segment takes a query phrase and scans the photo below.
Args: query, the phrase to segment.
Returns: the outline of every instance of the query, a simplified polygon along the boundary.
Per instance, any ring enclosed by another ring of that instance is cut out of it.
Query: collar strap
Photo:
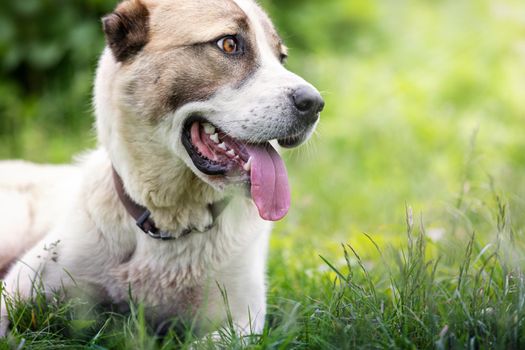
[[[222,213],[229,203],[231,199],[227,198],[221,201],[208,205],[208,209],[212,216],[213,220],[212,224],[203,231],[199,231],[196,229],[191,227],[183,229],[181,233],[176,236],[171,234],[170,232],[159,230],[151,216],[151,212],[145,207],[138,204],[129,197],[124,188],[122,179],[113,167],[112,169],[114,184],[116,191],[121,202],[130,216],[135,220],[138,227],[145,233],[154,239],[167,240],[173,240],[190,234],[193,232],[207,232],[214,226],[217,219]]]

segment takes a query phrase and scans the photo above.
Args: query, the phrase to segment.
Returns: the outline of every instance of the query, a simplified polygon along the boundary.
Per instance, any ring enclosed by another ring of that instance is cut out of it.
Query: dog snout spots
[[[313,122],[317,120],[319,114],[324,108],[325,103],[323,99],[319,93],[314,88],[307,86],[301,86],[292,93],[292,98],[295,108],[309,121]]]

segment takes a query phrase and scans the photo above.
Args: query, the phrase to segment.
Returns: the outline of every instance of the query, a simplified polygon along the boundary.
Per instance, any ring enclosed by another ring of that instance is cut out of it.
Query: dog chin
[[[281,147],[289,149],[295,148],[300,146],[309,140],[315,129],[315,125],[304,132],[284,138],[281,139],[277,139],[277,142]]]

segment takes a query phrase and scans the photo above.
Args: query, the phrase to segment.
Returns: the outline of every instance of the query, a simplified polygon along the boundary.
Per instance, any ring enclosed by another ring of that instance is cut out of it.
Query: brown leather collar
[[[209,231],[215,224],[217,219],[222,213],[229,203],[231,199],[227,198],[221,201],[208,205],[208,209],[212,216],[213,220],[212,224],[203,231],[200,231],[192,227],[184,228],[179,234],[175,235],[169,232],[158,229],[154,221],[151,217],[151,212],[145,207],[138,204],[129,197],[124,188],[122,179],[113,167],[113,178],[116,191],[121,202],[130,216],[135,220],[138,227],[145,233],[154,239],[167,240],[174,240],[181,237],[186,236],[194,232],[198,232],[203,233]]]

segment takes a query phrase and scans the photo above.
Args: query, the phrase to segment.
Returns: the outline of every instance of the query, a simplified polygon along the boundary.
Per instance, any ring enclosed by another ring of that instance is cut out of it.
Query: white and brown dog
[[[74,166],[41,166],[20,162],[0,163],[0,271],[8,272],[4,279],[6,294],[30,298],[35,280],[42,280],[48,293],[78,285],[99,301],[126,302],[131,295],[145,304],[153,322],[178,316],[196,320],[202,332],[214,331],[226,321],[226,309],[221,294],[222,287],[226,291],[233,320],[240,332],[261,332],[265,318],[265,266],[271,222],[285,217],[290,205],[289,186],[284,162],[269,142],[274,140],[284,147],[295,147],[309,138],[317,123],[324,103],[316,88],[283,67],[286,49],[266,14],[251,0],[126,0],[102,21],[108,45],[101,57],[96,79],[94,97],[99,147]],[[8,324],[7,311],[2,297],[0,333],[5,334]]]

